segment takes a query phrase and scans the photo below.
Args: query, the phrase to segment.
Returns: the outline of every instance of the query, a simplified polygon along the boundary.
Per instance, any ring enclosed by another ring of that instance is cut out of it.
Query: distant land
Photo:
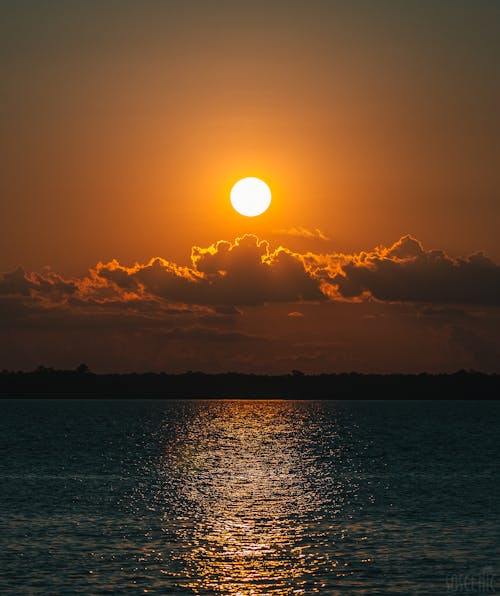
[[[0,371],[0,398],[24,397],[29,398],[135,398],[139,397],[165,399],[172,398],[193,398],[318,399],[498,399],[500,395],[500,375],[461,370],[452,374],[375,374],[347,373],[308,375],[293,370],[290,374],[276,375],[247,374],[231,372],[216,374],[190,371],[182,374],[150,373],[95,374],[83,363],[76,370],[59,370],[42,366],[31,372]]]

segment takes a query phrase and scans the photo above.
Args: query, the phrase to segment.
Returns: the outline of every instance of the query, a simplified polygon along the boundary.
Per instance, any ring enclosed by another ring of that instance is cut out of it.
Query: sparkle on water
[[[174,526],[173,541],[191,546],[179,555],[183,575],[189,570],[190,580],[179,580],[179,585],[205,594],[268,595],[303,594],[307,583],[309,593],[318,593],[322,583],[315,578],[315,574],[328,568],[339,577],[351,572],[333,551],[335,547],[327,541],[327,526],[321,510],[324,503],[322,484],[315,473],[316,459],[313,448],[304,438],[308,436],[307,421],[296,404],[228,401],[199,408],[197,417],[192,421],[179,451],[169,450],[163,469],[166,482],[178,482],[174,492],[179,495],[182,512]],[[355,483],[345,484],[340,475],[335,481],[328,475],[330,486],[329,500],[339,509],[346,497],[356,489]],[[171,519],[166,519],[165,532],[172,534]],[[338,453],[337,463],[345,463],[344,456]],[[172,479],[172,469],[181,472],[177,478]],[[158,497],[160,501],[164,498],[160,491]]]
[[[48,593],[53,594],[134,593],[266,596],[322,594],[444,594],[455,579],[467,574],[477,582],[492,582],[492,565],[499,558],[499,483],[495,475],[499,403],[223,401],[77,400],[3,401],[0,433],[0,594]]]

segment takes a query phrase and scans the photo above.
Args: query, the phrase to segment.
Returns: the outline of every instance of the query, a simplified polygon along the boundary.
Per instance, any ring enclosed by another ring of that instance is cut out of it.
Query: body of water
[[[2,400],[0,406],[0,594],[187,594],[256,596],[280,595],[500,593],[500,557],[499,402],[338,401],[138,400]]]

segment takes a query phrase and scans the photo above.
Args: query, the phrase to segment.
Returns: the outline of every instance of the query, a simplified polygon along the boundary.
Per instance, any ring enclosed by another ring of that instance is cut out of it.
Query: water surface
[[[500,491],[498,469],[500,403],[493,402],[253,401],[53,400],[3,400],[0,407],[0,594],[221,594],[247,596],[310,594],[440,594],[457,592],[493,593],[498,592]]]

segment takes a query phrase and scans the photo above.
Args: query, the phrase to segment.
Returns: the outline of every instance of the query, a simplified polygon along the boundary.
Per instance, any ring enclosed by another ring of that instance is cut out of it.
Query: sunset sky
[[[0,368],[31,369],[39,364],[72,368],[84,361],[95,371],[183,370],[266,372],[304,371],[433,372],[469,368],[500,373],[500,3],[486,0],[397,1],[172,1],[42,2],[21,0],[0,5],[0,129]],[[274,198],[268,211],[253,219],[237,214],[228,200],[232,185],[245,176],[258,176],[270,186]]]

